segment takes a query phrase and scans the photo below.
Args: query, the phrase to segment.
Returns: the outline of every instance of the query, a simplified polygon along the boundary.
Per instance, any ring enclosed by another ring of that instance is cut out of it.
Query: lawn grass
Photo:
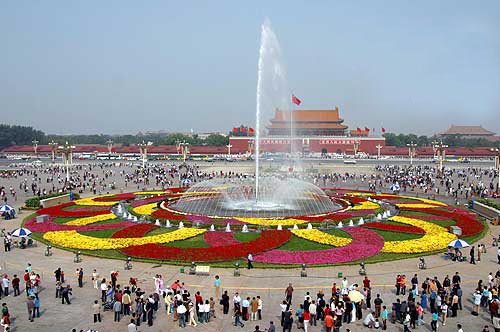
[[[115,233],[124,228],[117,228],[115,229],[111,229],[92,231],[78,231],[78,233],[84,235],[92,237],[101,238],[109,238]]]
[[[163,244],[162,246],[170,247],[189,248],[207,248],[209,247],[207,243],[205,242],[203,234],[184,240],[180,241],[176,241],[169,243]]]
[[[382,236],[385,241],[398,241],[411,240],[420,238],[424,236],[423,234],[406,233],[400,232],[396,232],[383,230],[375,229],[370,229],[381,236]]]
[[[249,242],[258,238],[261,236],[261,233],[257,232],[250,232],[246,233],[240,232],[235,232],[234,235],[235,239],[239,241],[240,242]]]
[[[327,245],[314,242],[292,235],[291,239],[286,243],[277,249],[284,250],[298,251],[309,250],[321,250],[330,249],[334,247]]]
[[[77,219],[79,219],[80,218],[63,217],[58,217],[54,219],[53,222],[57,224],[64,224],[70,221]]]

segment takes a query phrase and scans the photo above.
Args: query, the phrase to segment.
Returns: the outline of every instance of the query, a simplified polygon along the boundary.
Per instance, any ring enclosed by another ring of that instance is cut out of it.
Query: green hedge
[[[25,201],[25,206],[29,208],[39,208],[40,206],[40,200],[41,200],[49,198],[57,197],[68,194],[68,192],[65,192],[61,193],[56,193],[38,197],[34,197],[30,198]],[[78,199],[80,198],[79,194],[75,193],[73,193],[73,197],[74,199]]]
[[[479,199],[477,201],[490,207],[500,210],[500,203],[498,203],[485,199]]]

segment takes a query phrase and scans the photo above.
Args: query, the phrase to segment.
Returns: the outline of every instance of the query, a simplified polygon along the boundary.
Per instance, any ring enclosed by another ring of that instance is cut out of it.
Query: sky
[[[2,123],[29,125],[53,134],[134,134],[140,131],[227,131],[239,124],[254,125],[255,119],[257,71],[261,23],[268,17],[281,44],[287,69],[288,85],[303,102],[302,109],[328,109],[339,105],[341,116],[350,127],[386,128],[390,132],[433,134],[452,125],[480,125],[500,134],[500,1],[435,0],[269,1],[96,1],[40,1],[4,0],[0,3],[1,54],[0,59],[0,111]]]

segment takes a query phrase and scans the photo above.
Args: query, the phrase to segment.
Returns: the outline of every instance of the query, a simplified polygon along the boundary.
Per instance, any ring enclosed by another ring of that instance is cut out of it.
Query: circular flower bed
[[[301,264],[316,265],[327,265],[400,259],[434,253],[445,250],[449,242],[458,237],[450,232],[450,226],[459,226],[462,230],[461,237],[471,242],[481,238],[485,226],[472,213],[426,198],[379,194],[341,189],[324,189],[329,197],[341,209],[317,215],[270,218],[258,218],[199,215],[174,210],[173,203],[183,195],[183,188],[174,188],[163,191],[135,192],[86,198],[37,211],[38,215],[50,215],[47,221],[37,222],[35,216],[25,221],[25,226],[32,231],[34,237],[58,247],[82,251],[88,254],[114,258],[131,257],[142,260],[150,260],[173,264],[186,264],[192,261],[208,263],[212,265],[229,266],[252,253],[257,266],[269,267]]]

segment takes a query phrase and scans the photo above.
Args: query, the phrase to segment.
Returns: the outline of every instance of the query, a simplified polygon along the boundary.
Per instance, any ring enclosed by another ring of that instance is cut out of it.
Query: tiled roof
[[[482,126],[457,126],[453,125],[445,131],[439,134],[444,135],[495,135],[495,133],[483,128]]]
[[[337,106],[335,109],[325,110],[297,110],[293,111],[293,122],[336,122],[338,123],[344,121],[339,116],[339,110]],[[290,122],[290,111],[275,110],[275,117],[271,121],[272,123],[277,122]]]

